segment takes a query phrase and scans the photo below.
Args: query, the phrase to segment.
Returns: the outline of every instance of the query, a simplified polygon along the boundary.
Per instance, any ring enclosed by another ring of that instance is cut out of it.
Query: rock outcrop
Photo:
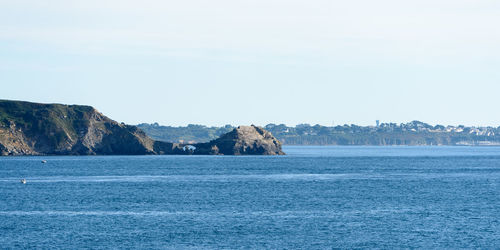
[[[207,143],[200,143],[192,145],[195,149],[193,149],[193,154],[204,154],[227,155],[284,155],[281,144],[271,133],[260,127],[252,125],[253,126],[239,126],[232,131],[223,135],[219,138]]]
[[[136,127],[119,123],[105,116],[92,107],[77,105],[44,104],[16,101],[10,101],[0,100],[0,155],[109,155],[113,154],[120,155],[133,155],[154,154],[158,152],[171,153],[175,150],[175,145],[171,143],[157,142],[151,139],[141,130]]]
[[[281,150],[281,143],[268,132],[257,126],[241,126],[211,142],[192,145],[183,145],[175,143],[156,141],[150,138],[139,128],[114,121],[102,114],[92,107],[78,105],[44,104],[16,101],[0,100],[0,155],[136,155],[159,154],[209,154],[242,155],[248,154],[275,155],[284,154]]]

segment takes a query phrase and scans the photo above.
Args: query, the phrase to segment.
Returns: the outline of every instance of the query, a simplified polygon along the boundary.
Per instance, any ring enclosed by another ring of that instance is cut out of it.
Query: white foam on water
[[[345,173],[341,174],[274,174],[258,175],[254,174],[246,175],[148,175],[126,176],[54,176],[32,177],[23,177],[30,183],[55,182],[157,182],[180,181],[229,181],[252,180],[328,180],[341,179],[364,178],[376,175],[372,174],[348,174]],[[19,181],[19,178],[1,178],[0,182],[6,182]]]
[[[189,181],[219,181],[226,182],[252,180],[275,181],[330,181],[348,179],[398,179],[443,178],[468,178],[472,177],[481,178],[485,178],[500,177],[500,173],[491,173],[486,176],[481,173],[464,173],[459,173],[352,173],[330,174],[309,174],[305,173],[299,174],[270,174],[260,175],[256,174],[244,175],[145,175],[123,176],[60,176],[24,177],[28,183],[78,182],[166,182]],[[18,182],[23,178],[0,178],[0,182]]]
[[[40,211],[0,211],[0,216],[146,216],[157,217],[161,216],[166,217],[178,216],[185,217],[281,217],[288,217],[292,218],[297,217],[307,218],[318,217],[332,217],[347,216],[363,214],[389,214],[415,212],[421,211],[421,208],[401,208],[399,209],[381,209],[362,211],[364,210],[338,211],[315,210],[307,211],[253,211],[244,212],[236,211],[216,211],[212,212],[194,211],[60,211],[56,210]]]

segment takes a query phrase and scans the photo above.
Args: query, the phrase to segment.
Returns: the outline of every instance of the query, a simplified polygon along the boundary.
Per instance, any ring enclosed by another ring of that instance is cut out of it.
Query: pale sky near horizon
[[[384,122],[404,122],[418,120],[433,124],[500,126],[500,4],[499,0],[425,0],[415,1],[393,0],[355,0],[345,1],[323,0],[192,0],[174,1],[88,0],[84,1],[0,0],[0,98],[49,103],[84,104],[93,106],[113,119],[131,124],[156,122],[166,125],[202,124],[207,125],[284,123],[288,125],[303,123],[328,125],[351,124],[372,125],[378,119]]]

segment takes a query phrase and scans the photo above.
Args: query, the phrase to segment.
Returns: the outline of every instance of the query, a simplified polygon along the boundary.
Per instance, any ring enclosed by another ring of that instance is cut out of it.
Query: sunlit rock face
[[[192,145],[196,148],[193,153],[196,154],[208,154],[231,155],[284,155],[282,148],[282,144],[268,131],[260,127],[252,125],[253,126],[239,126],[232,131],[223,135],[217,139],[207,143],[201,143]]]

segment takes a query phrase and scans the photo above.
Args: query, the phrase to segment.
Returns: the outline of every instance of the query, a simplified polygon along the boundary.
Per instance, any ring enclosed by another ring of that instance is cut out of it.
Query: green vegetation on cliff
[[[44,140],[50,146],[59,147],[67,138],[71,139],[76,138],[79,130],[88,126],[90,115],[94,109],[89,106],[50,104],[42,105],[35,103],[16,101],[10,101],[0,100],[0,128],[7,128],[13,126],[24,131],[26,136],[33,137],[37,137]]]
[[[117,123],[102,114],[90,106],[54,104],[44,104],[16,101],[0,100],[0,155],[77,154],[154,154],[155,142],[151,139],[141,130],[136,127]]]

